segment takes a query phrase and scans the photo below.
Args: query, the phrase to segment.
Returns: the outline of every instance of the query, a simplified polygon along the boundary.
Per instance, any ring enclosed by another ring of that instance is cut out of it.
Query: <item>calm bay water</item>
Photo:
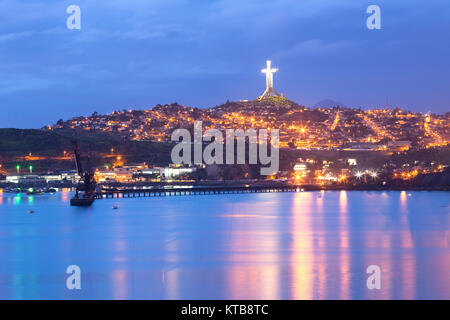
[[[0,193],[0,299],[430,299],[450,299],[450,193],[442,192],[317,192],[221,195],[97,200],[91,208],[72,208],[68,202],[72,194],[67,191],[51,195],[31,196]],[[66,290],[66,267],[77,264],[81,269],[82,290]],[[366,286],[366,267],[377,264],[382,270],[381,290],[368,290]]]

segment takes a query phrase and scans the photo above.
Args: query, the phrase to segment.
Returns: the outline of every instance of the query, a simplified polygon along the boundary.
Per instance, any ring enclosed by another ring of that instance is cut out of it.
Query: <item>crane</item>
[[[87,167],[89,168],[84,172],[82,165],[81,158],[77,142],[73,140],[75,162],[78,174],[82,180],[77,187],[75,196],[71,200],[70,202],[72,206],[91,206],[95,199],[95,195],[97,184],[94,177],[94,173],[91,169],[89,157]]]

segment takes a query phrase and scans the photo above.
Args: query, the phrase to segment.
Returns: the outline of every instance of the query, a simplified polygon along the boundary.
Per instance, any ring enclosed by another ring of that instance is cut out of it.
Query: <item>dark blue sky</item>
[[[450,112],[450,0],[392,0],[388,1],[342,0],[126,0],[95,1],[0,0],[0,127],[38,127],[77,115],[87,115],[93,112],[108,113],[114,110],[134,108],[142,109],[176,101],[182,104],[198,107],[214,106],[227,100],[254,99],[265,90],[265,80],[260,71],[268,58],[281,70],[275,75],[275,88],[296,102],[309,106],[328,98],[342,102],[348,106],[368,108],[384,106],[387,95],[391,105],[415,111]],[[82,30],[67,30],[66,25],[66,7],[71,4],[80,5],[82,12]],[[366,25],[366,9],[371,3],[381,6],[382,30],[367,30]]]

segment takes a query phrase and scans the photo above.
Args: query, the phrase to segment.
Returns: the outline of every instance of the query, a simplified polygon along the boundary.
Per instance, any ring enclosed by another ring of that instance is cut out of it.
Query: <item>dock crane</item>
[[[70,201],[71,206],[90,206],[94,202],[97,184],[94,177],[94,172],[92,172],[88,158],[88,168],[85,172],[82,167],[81,158],[77,142],[73,140],[74,150],[74,154],[77,171],[82,180],[79,184],[76,189],[76,194]]]

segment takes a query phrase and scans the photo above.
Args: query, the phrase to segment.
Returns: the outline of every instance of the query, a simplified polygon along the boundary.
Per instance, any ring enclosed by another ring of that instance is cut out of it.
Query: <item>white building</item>
[[[160,175],[161,177],[170,178],[174,178],[185,174],[189,174],[196,171],[196,168],[182,168],[184,167],[177,168],[173,168],[168,167],[164,168],[160,168]]]
[[[57,181],[61,181],[62,179],[61,175],[57,175],[56,174],[52,175],[44,175],[40,176],[41,178],[46,180],[47,184],[48,182]]]
[[[20,176],[7,176],[6,178],[6,182],[9,183],[16,183],[16,185],[19,181]]]
[[[296,175],[305,176],[307,175],[309,171],[306,163],[297,163],[296,165],[295,163],[294,170]]]

